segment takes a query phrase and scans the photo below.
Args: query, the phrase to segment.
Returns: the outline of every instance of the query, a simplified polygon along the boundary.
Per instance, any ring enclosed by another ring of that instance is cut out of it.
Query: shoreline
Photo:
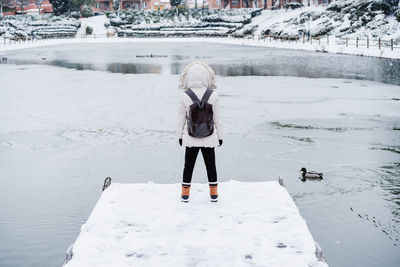
[[[0,53],[4,52],[31,48],[42,47],[61,44],[86,43],[152,43],[156,42],[169,43],[178,43],[182,42],[191,43],[209,43],[218,44],[237,45],[257,47],[273,48],[304,51],[311,51],[323,53],[332,53],[345,55],[364,56],[400,60],[400,48],[395,48],[392,52],[389,47],[384,47],[380,49],[373,47],[369,48],[365,48],[337,45],[335,44],[335,40],[332,38],[331,44],[319,44],[286,42],[265,40],[241,39],[217,37],[212,38],[194,37],[158,38],[160,37],[148,38],[140,38],[102,37],[98,38],[92,37],[87,38],[57,39],[46,40],[42,40],[35,42],[18,43],[9,45],[2,43],[0,45]]]

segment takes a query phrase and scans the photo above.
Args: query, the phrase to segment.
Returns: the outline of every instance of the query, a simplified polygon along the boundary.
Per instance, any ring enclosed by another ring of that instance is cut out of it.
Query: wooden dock
[[[192,184],[189,204],[180,201],[180,184],[125,184],[113,183],[104,191],[86,223],[82,226],[81,231],[74,244],[68,248],[65,267],[116,266],[272,266],[298,267],[305,266],[324,267],[328,266],[324,260],[320,249],[312,237],[306,224],[294,202],[284,186],[277,182],[248,182],[228,181],[219,184],[220,201],[216,203],[210,202],[207,184]]]

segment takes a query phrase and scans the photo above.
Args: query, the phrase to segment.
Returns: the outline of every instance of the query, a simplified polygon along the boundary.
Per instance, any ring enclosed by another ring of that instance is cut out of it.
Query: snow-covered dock
[[[189,203],[180,202],[180,184],[122,184],[114,183],[104,191],[86,223],[81,227],[81,232],[73,245],[67,250],[66,267],[89,266],[245,266],[249,265],[264,266],[320,266],[328,266],[323,260],[320,252],[296,206],[286,189],[277,182],[248,182],[229,181],[221,183],[219,187],[220,201],[216,203],[210,203],[207,184],[193,184]]]

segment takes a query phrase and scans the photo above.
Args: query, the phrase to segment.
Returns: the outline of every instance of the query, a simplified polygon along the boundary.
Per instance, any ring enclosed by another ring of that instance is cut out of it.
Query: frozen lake
[[[332,78],[365,79],[374,81],[400,85],[400,60],[353,56],[327,53],[320,53],[282,49],[241,46],[235,45],[190,43],[176,45],[176,43],[122,43],[116,44],[104,43],[56,45],[51,49],[44,47],[20,50],[15,52],[5,52],[8,63],[17,64],[41,64],[64,67],[81,70],[100,70],[114,73],[135,74],[180,74],[185,65],[194,60],[203,60],[212,66],[218,75],[229,76],[288,76],[318,78]]]
[[[201,59],[213,65],[219,74],[217,81],[226,135],[223,146],[217,149],[217,167],[219,180],[261,181],[274,180],[281,174],[315,240],[321,244],[326,259],[330,266],[397,266],[400,261],[399,245],[400,227],[400,90],[398,61],[338,55],[221,45],[161,44],[117,44],[107,47],[101,43],[48,47],[6,52],[8,64],[0,64],[1,87],[0,92],[0,237],[0,266],[59,266],[63,261],[66,248],[73,242],[100,195],[102,182],[106,176],[111,176],[115,182],[140,182],[173,183],[180,182],[183,163],[183,149],[178,146],[175,136],[178,90],[178,74],[186,63],[194,59]],[[299,169],[304,166],[324,173],[325,180],[301,182],[297,177]],[[205,182],[205,166],[200,156],[195,169],[193,182]],[[155,55],[167,55],[167,58],[136,58],[151,53]],[[115,64],[115,70],[109,70],[109,64]]]

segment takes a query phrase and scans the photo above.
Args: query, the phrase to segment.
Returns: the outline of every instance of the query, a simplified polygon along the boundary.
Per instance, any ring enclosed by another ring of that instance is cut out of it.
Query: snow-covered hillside
[[[257,27],[255,34],[268,34],[288,36],[307,34],[309,33],[314,36],[333,35],[337,37],[364,37],[390,39],[400,41],[400,14],[399,10],[395,10],[384,2],[380,0],[338,0],[325,7],[305,7],[294,10],[263,11],[262,15],[254,19],[247,27]]]
[[[109,13],[111,26],[116,28],[119,36],[225,36],[229,34],[253,34],[257,35],[266,34],[285,36],[296,36],[310,33],[315,36],[333,35],[337,37],[364,37],[400,40],[400,11],[393,6],[382,0],[338,0],[327,6],[316,6],[277,10],[245,9],[215,10],[202,13],[197,11],[181,11],[177,14],[173,11],[143,11],[131,10],[123,12],[119,17],[116,13]]]
[[[400,9],[393,4],[388,4],[389,0],[338,0],[327,6],[316,6],[276,10],[263,10],[259,8],[211,10],[206,11],[196,10],[163,10],[159,11],[151,10],[140,10],[132,9],[119,12],[107,12],[108,19],[103,16],[84,19],[80,19],[81,23],[94,28],[94,34],[106,34],[107,30],[113,33],[117,32],[119,37],[133,37],[154,36],[158,37],[197,36],[220,36],[253,34],[258,35],[269,34],[283,36],[297,36],[309,33],[313,36],[323,36],[327,35],[352,38],[359,37],[381,38],[385,40],[392,39],[396,42],[400,42]],[[0,17],[0,36],[9,37],[48,36],[56,32],[58,36],[73,36],[77,33],[80,23],[77,19],[52,16],[29,16]],[[86,27],[82,27],[82,31],[78,32],[83,34]]]
[[[261,13],[261,8],[256,8],[252,9],[238,9],[216,10],[202,12],[199,10],[181,10],[176,13],[175,10],[151,11],[145,11],[129,10],[121,13],[119,16],[115,13],[108,14],[110,21],[111,27],[115,27],[120,37],[135,36],[225,36],[236,32],[251,22],[253,18]]]
[[[28,15],[22,16],[18,16],[12,16],[0,17],[0,37],[23,38],[27,38],[28,36],[43,37],[74,37],[80,26],[80,21],[77,19],[51,15]]]

